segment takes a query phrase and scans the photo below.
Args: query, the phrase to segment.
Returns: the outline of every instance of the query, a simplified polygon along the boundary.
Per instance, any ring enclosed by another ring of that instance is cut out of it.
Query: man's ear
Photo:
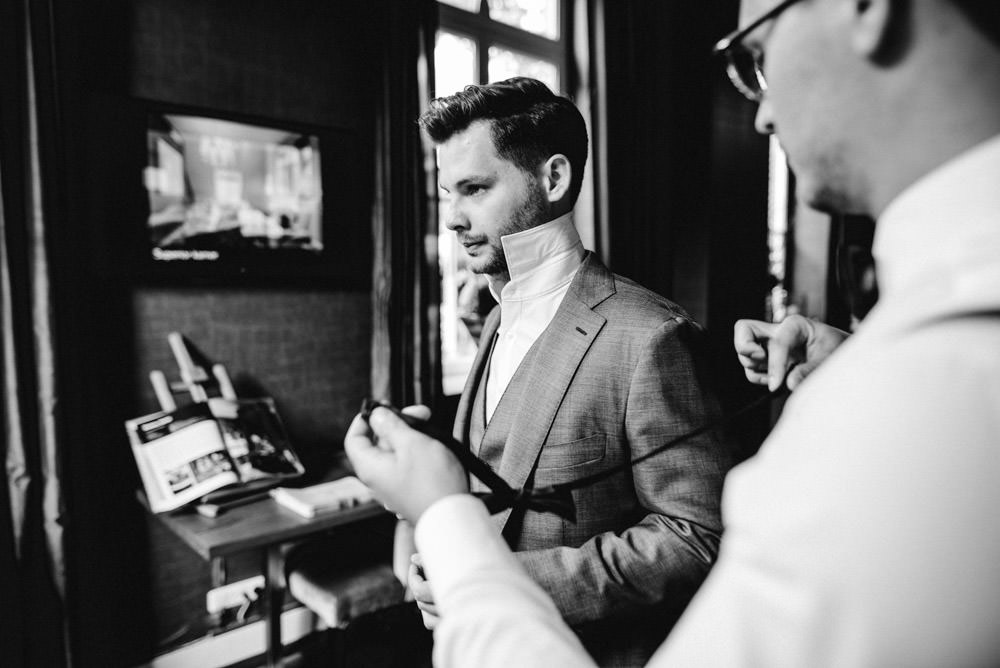
[[[872,59],[878,58],[889,46],[892,21],[902,13],[895,0],[849,0],[853,10],[852,33],[852,46],[856,53]]]
[[[565,198],[569,193],[572,180],[572,167],[567,157],[562,154],[554,154],[543,164],[542,171],[543,182],[548,201],[552,203],[558,202]]]

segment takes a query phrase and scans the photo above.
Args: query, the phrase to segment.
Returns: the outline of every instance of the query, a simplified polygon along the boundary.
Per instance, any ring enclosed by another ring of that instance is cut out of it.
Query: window
[[[440,0],[440,25],[435,44],[435,96],[450,95],[467,85],[499,81],[515,76],[528,76],[544,82],[556,93],[565,93],[569,43],[567,36],[569,22],[570,0]],[[483,320],[495,302],[487,289],[484,277],[470,274],[465,267],[465,256],[453,233],[443,227],[447,208],[442,205],[440,212],[438,244],[441,279],[441,351],[444,395],[460,394],[474,357]]]
[[[771,322],[781,322],[789,313],[789,307],[794,313],[794,305],[789,304],[789,293],[788,289],[790,276],[787,276],[788,260],[787,244],[789,232],[789,170],[786,156],[776,137],[771,135],[769,144],[768,243],[768,260],[769,272],[773,285],[766,299],[766,319]]]

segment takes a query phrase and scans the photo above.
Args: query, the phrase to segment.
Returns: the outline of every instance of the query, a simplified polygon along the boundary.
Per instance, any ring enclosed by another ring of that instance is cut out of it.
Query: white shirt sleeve
[[[483,504],[471,495],[453,495],[436,502],[422,516],[415,530],[416,544],[424,560],[426,575],[441,613],[441,621],[435,630],[434,665],[441,668],[474,666],[486,668],[537,667],[548,668],[594,666],[593,662],[573,632],[565,625],[551,599],[529,578],[495,528]]]

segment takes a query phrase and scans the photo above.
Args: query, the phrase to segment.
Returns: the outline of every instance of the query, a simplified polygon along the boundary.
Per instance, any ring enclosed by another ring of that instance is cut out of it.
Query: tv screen
[[[208,117],[168,113],[152,113],[148,115],[147,158],[143,178],[149,201],[149,214],[146,224],[153,261],[215,261],[230,255],[280,249],[293,249],[318,254],[323,251],[323,195],[319,137],[311,134]]]

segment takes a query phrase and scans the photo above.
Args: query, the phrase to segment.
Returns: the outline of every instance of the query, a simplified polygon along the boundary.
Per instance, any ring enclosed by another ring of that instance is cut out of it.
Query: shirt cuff
[[[520,565],[501,536],[484,505],[480,500],[468,494],[454,494],[439,500],[430,506],[420,518],[415,529],[415,542],[423,560],[426,578],[431,582],[436,599],[444,598],[451,589],[468,574],[480,570],[513,565],[514,569],[521,569]]]

